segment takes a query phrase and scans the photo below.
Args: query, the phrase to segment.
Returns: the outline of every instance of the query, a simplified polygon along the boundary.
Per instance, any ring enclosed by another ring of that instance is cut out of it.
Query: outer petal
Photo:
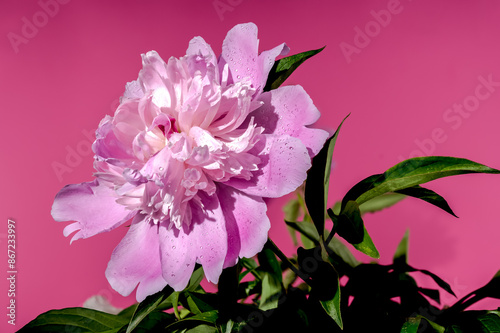
[[[217,193],[224,213],[226,224],[226,229],[228,236],[228,249],[224,267],[229,267],[234,265],[238,262],[238,257],[252,257],[261,251],[268,238],[268,232],[270,228],[270,221],[266,214],[267,206],[262,198],[247,195],[242,192],[221,184],[219,184]]]
[[[136,287],[139,284],[136,295],[137,301],[141,301],[147,296],[155,293],[161,290],[166,286],[167,282],[163,279],[160,261],[158,226],[156,225],[144,222],[141,215],[137,215],[133,221],[128,232],[113,252],[107,267],[105,274],[110,284],[116,291],[125,296],[129,295]]]
[[[74,231],[79,230],[73,237],[72,241],[82,238],[87,238],[102,232],[111,230],[121,224],[133,217],[136,213],[115,202],[117,198],[113,189],[104,184],[100,184],[98,180],[91,182],[65,186],[56,196],[52,208],[51,213],[55,221],[77,221],[67,226],[64,231],[65,237]]]
[[[307,125],[311,125],[319,119],[320,113],[313,103],[310,97],[301,86],[285,86],[262,94],[259,99],[265,103],[257,110],[250,115],[254,117],[254,122],[259,126],[265,128],[264,134],[287,135],[300,139],[308,149],[310,156],[313,157],[320,151],[329,135],[326,131],[319,129],[308,128]]]
[[[261,160],[259,166],[259,170],[254,172],[253,176],[249,181],[239,178],[232,178],[225,183],[248,194],[265,197],[280,197],[293,191],[304,182],[307,176],[307,171],[311,166],[311,160],[307,150],[303,143],[299,139],[286,135],[280,136],[268,134],[263,136],[263,138],[251,151],[261,150],[257,155]]]
[[[238,82],[246,78],[250,78],[255,89],[257,89],[257,95],[261,92],[265,85],[269,72],[273,65],[275,58],[279,55],[284,55],[288,53],[289,49],[284,43],[268,51],[264,51],[260,56],[258,53],[258,45],[259,41],[257,37],[257,26],[251,23],[237,25],[229,31],[223,43],[222,50],[222,56],[229,66],[232,76],[233,82]]]
[[[193,215],[191,225],[180,230],[173,228],[169,230],[167,227],[168,223],[164,223],[160,226],[159,233],[161,241],[161,258],[162,262],[163,276],[170,286],[176,290],[181,290],[186,287],[196,262],[202,264],[207,280],[216,284],[222,271],[223,265],[227,251],[227,235],[224,214],[216,194],[210,196],[198,193],[204,206],[204,212],[199,207],[191,207]]]

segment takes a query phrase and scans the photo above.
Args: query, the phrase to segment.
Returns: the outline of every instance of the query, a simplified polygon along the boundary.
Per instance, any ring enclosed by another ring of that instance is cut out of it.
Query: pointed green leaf
[[[429,276],[443,289],[452,295],[456,297],[456,296],[452,289],[450,285],[435,274],[427,270],[415,270]]]
[[[436,206],[442,209],[452,215],[457,217],[452,210],[444,198],[438,194],[431,190],[422,187],[418,185],[404,189],[396,191],[396,193],[405,194],[403,195],[411,196],[423,200]]]
[[[49,332],[53,333],[60,332],[117,332],[122,327],[127,325],[128,321],[126,318],[90,309],[82,308],[68,308],[59,310],[52,310],[41,314],[18,331],[23,333],[32,332]]]
[[[407,262],[408,247],[409,237],[409,230],[406,230],[404,237],[403,237],[398,246],[394,255],[393,262],[396,263],[402,262],[406,264]]]
[[[137,307],[127,329],[126,333],[131,333],[136,326],[149,314],[153,311],[157,309],[157,308],[162,302],[164,300],[173,293],[173,289],[167,285],[163,290],[159,292],[152,295],[147,296],[145,300],[140,303]]]
[[[322,51],[324,47],[323,48],[304,52],[290,56],[282,58],[275,62],[269,74],[264,91],[269,91],[278,88],[299,66],[308,59]]]
[[[364,232],[363,241],[360,243],[356,244],[352,244],[357,250],[375,259],[379,259],[380,255],[373,242],[366,229],[367,228],[364,228]]]
[[[390,207],[401,201],[408,196],[402,194],[396,193],[387,193],[374,198],[360,205],[359,208],[362,216],[367,213],[372,213],[380,211]],[[341,206],[341,201],[337,201],[331,209],[336,215],[340,214]]]
[[[323,147],[317,155],[313,158],[312,165],[308,173],[305,185],[305,201],[309,214],[311,217],[321,239],[323,239],[324,235],[325,213],[327,205],[331,167],[333,152],[338,135],[342,125],[348,116],[341,122],[341,123],[332,137],[328,139]]]
[[[323,308],[326,312],[338,325],[342,330],[343,328],[343,323],[341,315],[340,302],[340,284],[337,276],[337,289],[335,293],[334,297],[328,300],[320,300],[320,302]]]
[[[187,291],[193,291],[197,290],[204,276],[204,272],[202,266],[199,266],[199,267],[195,269],[191,276],[188,286],[183,290]]]
[[[352,188],[348,192],[342,201],[342,207],[349,201],[356,200],[360,205],[369,200],[385,193],[398,191],[440,178],[455,175],[474,173],[490,173],[495,174],[500,173],[500,171],[466,159],[450,157],[431,156],[427,157],[419,157],[406,160],[389,169],[384,173],[371,176],[361,181]]]

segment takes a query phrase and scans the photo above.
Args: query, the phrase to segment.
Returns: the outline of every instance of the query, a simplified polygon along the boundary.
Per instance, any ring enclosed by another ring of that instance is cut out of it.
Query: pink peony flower
[[[270,223],[266,214],[267,206],[263,199],[282,196],[296,189],[305,179],[313,156],[320,150],[328,135],[325,131],[307,127],[319,119],[319,112],[301,86],[287,86],[263,93],[263,88],[276,57],[288,53],[288,47],[284,44],[258,54],[257,27],[251,23],[238,25],[231,29],[223,43],[221,56],[217,59],[210,46],[199,36],[190,41],[186,56],[179,59],[172,57],[165,63],[154,50],[142,55],[143,67],[137,80],[128,84],[114,117],[106,116],[99,125],[94,143],[96,178],[91,182],[66,186],[56,195],[51,214],[56,221],[77,221],[64,228],[65,237],[75,232],[72,241],[113,229],[132,219],[128,233],[113,252],[105,274],[112,287],[122,295],[128,295],[137,287],[136,297],[139,301],[169,285],[178,291],[186,287],[196,263],[202,264],[207,279],[216,284],[223,269],[235,265],[240,257],[251,257],[261,251],[267,239]]]

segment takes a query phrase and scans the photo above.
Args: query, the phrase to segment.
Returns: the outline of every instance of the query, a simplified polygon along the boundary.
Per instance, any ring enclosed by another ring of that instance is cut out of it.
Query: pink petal
[[[179,230],[175,228],[168,230],[166,222],[160,226],[161,254],[163,276],[170,286],[176,290],[181,290],[186,287],[193,270],[195,263],[200,263],[203,267],[205,275],[208,281],[216,283],[222,271],[223,266],[227,251],[227,234],[225,226],[225,218],[218,199],[216,195],[209,196],[199,192],[206,213],[197,207],[192,206],[192,219],[191,226]]]
[[[299,139],[285,135],[280,136],[269,134],[263,134],[263,139],[258,143],[253,150],[260,149],[260,153],[257,155],[261,160],[258,171],[255,171],[253,176],[249,181],[239,178],[232,178],[225,183],[248,194],[265,197],[280,197],[293,191],[303,183],[307,176],[307,171],[311,166],[311,159],[306,147]]]
[[[250,258],[260,252],[267,240],[270,227],[270,221],[266,214],[267,206],[262,198],[247,195],[233,188],[219,184],[217,194],[223,210],[226,223],[226,229],[228,237],[228,248],[227,255],[225,259],[224,268],[234,266],[237,262],[239,257],[243,257]]]
[[[228,64],[231,71],[233,82],[238,82],[250,78],[255,89],[257,89],[257,96],[262,90],[266,83],[268,74],[274,63],[275,58],[279,55],[284,55],[288,53],[289,49],[285,44],[276,47],[271,50],[262,52],[261,56],[258,53],[258,47],[259,41],[257,37],[257,26],[251,23],[237,25],[229,31],[223,43],[222,50],[222,56],[224,60]]]
[[[116,291],[124,296],[129,295],[136,287],[139,284],[136,295],[137,301],[141,301],[147,296],[155,293],[161,290],[166,286],[167,282],[163,279],[160,261],[160,249],[157,225],[147,223],[143,221],[143,216],[137,215],[125,236],[114,250],[106,270],[105,274],[110,284]]]
[[[282,135],[288,135],[300,139],[308,149],[310,156],[313,157],[320,151],[329,135],[325,130],[309,128],[305,126],[311,125],[319,119],[320,113],[313,103],[310,97],[300,85],[294,86],[284,86],[279,88],[262,94],[259,98],[265,104],[250,115],[254,117],[254,122],[265,129],[263,133],[267,134]]]
[[[189,46],[186,52],[186,55],[190,56],[191,55],[200,55],[204,57],[208,57],[208,61],[216,68],[217,68],[217,58],[210,45],[206,43],[204,39],[201,37],[195,37],[189,42]]]
[[[147,92],[147,91],[156,89],[164,86],[164,80],[167,76],[166,64],[156,51],[150,51],[145,54],[140,55],[142,56],[143,69],[139,72],[139,76],[138,80],[142,87],[143,91]]]
[[[79,230],[73,237],[72,241],[82,238],[87,238],[102,232],[108,231],[115,228],[135,215],[136,211],[131,211],[116,202],[117,197],[113,189],[96,181],[91,182],[65,186],[56,196],[52,208],[51,213],[55,221],[77,221],[67,226],[64,231],[65,237],[74,231]]]

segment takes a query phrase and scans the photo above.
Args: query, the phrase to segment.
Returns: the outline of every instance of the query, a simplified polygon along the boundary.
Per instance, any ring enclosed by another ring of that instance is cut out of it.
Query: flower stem
[[[310,280],[309,276],[306,275],[297,268],[284,254],[270,238],[268,238],[268,240],[265,246],[272,250],[275,255],[284,263],[298,276],[305,282],[308,283]]]

